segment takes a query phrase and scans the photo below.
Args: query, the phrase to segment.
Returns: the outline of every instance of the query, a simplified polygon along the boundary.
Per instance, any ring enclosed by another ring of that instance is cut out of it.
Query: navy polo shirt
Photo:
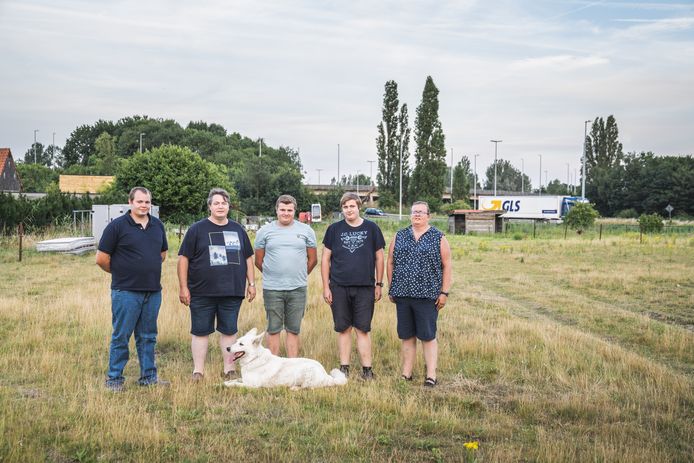
[[[161,291],[161,285],[160,281],[162,265],[161,253],[168,250],[168,244],[163,223],[158,219],[149,215],[149,221],[146,228],[134,221],[129,212],[115,219],[107,225],[99,242],[98,250],[111,256],[110,264],[112,279],[111,289],[134,291]]]

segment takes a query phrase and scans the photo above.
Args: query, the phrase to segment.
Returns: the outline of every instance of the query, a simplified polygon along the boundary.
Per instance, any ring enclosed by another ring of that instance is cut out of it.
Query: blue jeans
[[[150,292],[111,290],[112,306],[112,325],[113,329],[110,347],[109,364],[107,383],[112,384],[122,384],[124,380],[123,371],[129,358],[129,339],[134,333],[140,368],[140,375],[139,384],[144,385],[152,384],[158,381],[155,359],[155,348],[157,333],[157,320],[161,302],[161,291]]]

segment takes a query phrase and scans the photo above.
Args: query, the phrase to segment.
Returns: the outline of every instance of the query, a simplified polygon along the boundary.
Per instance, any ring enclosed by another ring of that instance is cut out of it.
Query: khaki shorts
[[[263,289],[263,294],[266,313],[268,321],[267,333],[272,334],[276,334],[284,329],[288,332],[294,334],[299,334],[302,320],[305,312],[307,287],[300,287],[292,290],[273,290]]]

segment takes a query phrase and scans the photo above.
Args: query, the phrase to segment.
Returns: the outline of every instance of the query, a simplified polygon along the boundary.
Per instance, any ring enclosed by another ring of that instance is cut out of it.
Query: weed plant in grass
[[[172,381],[170,389],[136,387],[138,370],[134,347],[126,372],[128,389],[122,394],[111,394],[103,388],[110,332],[109,276],[94,266],[94,256],[48,255],[26,250],[23,263],[16,262],[16,250],[4,237],[0,249],[0,435],[0,461],[221,461],[247,459],[255,461],[473,461],[673,461],[689,461],[694,453],[694,242],[693,236],[650,236],[641,244],[632,236],[593,240],[575,236],[565,240],[516,240],[511,236],[451,236],[455,279],[449,302],[439,318],[440,385],[435,390],[425,390],[420,350],[414,383],[399,381],[399,341],[396,336],[394,306],[385,300],[377,304],[373,327],[375,382],[365,383],[353,378],[346,387],[307,391],[230,389],[222,386],[220,352],[211,348],[207,374],[202,384],[192,384],[188,309],[179,304],[175,268],[178,238],[172,235],[170,257],[164,264],[164,295],[159,325],[158,358],[161,376]],[[310,275],[307,311],[302,329],[302,355],[319,360],[328,369],[337,365],[337,351],[330,310],[322,301],[318,268]],[[241,307],[240,331],[266,326],[262,298]],[[469,442],[480,442],[476,451],[465,446]]]

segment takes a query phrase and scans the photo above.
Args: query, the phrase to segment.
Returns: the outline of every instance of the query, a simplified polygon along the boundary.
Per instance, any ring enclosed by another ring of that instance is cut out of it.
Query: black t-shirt
[[[206,218],[193,224],[187,232],[179,250],[179,255],[189,258],[188,279],[188,287],[192,296],[204,296],[245,297],[247,265],[245,260],[253,254],[253,249],[247,234],[241,225],[231,220],[225,225],[218,225]]]
[[[98,246],[99,251],[110,255],[110,265],[112,278],[111,289],[130,291],[161,291],[161,286],[160,282],[162,265],[161,253],[168,250],[168,244],[163,223],[158,219],[150,215],[146,228],[135,222],[129,212],[109,223],[104,230]]]
[[[374,222],[364,219],[362,224],[357,227],[352,227],[344,220],[331,224],[326,231],[323,241],[324,246],[331,250],[330,282],[342,286],[373,286],[375,282],[375,255],[378,250],[384,248],[386,242],[380,229]]]

